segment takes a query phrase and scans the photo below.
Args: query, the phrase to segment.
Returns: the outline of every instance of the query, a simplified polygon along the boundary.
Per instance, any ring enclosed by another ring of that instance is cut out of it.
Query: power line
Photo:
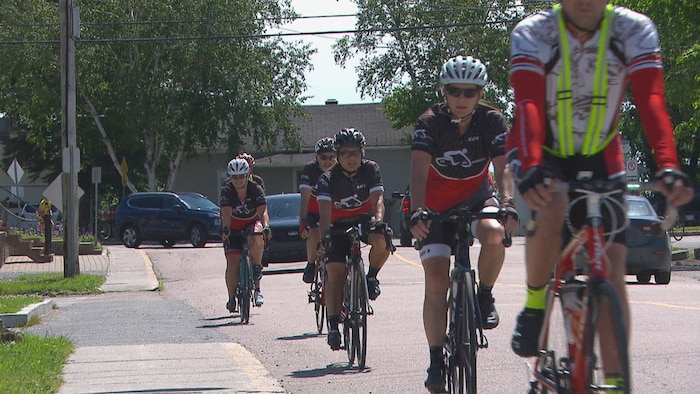
[[[412,26],[391,28],[373,29],[360,29],[338,30],[319,31],[309,32],[272,33],[241,35],[190,36],[168,37],[115,38],[99,39],[80,39],[78,43],[92,44],[115,43],[163,42],[166,41],[204,41],[211,40],[220,41],[227,40],[258,39],[284,37],[328,35],[368,33],[373,33],[428,30],[435,29],[445,29],[461,27],[469,27],[493,25],[498,25],[513,22],[509,19],[494,20],[496,21],[462,23],[422,26]],[[0,41],[0,45],[48,44],[57,44],[58,40],[44,40],[40,41]]]

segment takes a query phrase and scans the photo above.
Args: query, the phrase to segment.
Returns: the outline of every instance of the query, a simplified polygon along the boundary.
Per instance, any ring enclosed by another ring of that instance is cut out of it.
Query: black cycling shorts
[[[545,152],[545,165],[557,179],[564,181],[577,180],[582,172],[586,172],[586,176],[590,175],[590,180],[600,179],[605,180],[610,180],[609,172],[602,152],[592,156],[577,156],[566,158],[559,158]],[[612,203],[601,207],[604,229],[606,233],[611,232],[613,221],[618,229],[624,224],[626,212],[619,207],[625,207],[625,200],[624,193],[620,192],[611,196],[618,204]],[[581,228],[586,222],[587,209],[585,199],[581,199],[571,207],[569,220],[575,229]],[[626,245],[626,230],[616,232],[613,238],[613,242]],[[568,226],[564,225],[563,233],[564,246],[571,236]],[[584,194],[578,193],[569,193],[569,201],[573,201]]]

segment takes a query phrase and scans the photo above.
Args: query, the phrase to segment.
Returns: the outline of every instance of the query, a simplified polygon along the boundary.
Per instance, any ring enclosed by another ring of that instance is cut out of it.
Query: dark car
[[[400,246],[412,246],[413,235],[410,231],[410,219],[411,215],[410,210],[410,193],[408,187],[404,193],[398,192],[396,191],[392,192],[392,199],[401,199],[401,205],[400,209],[401,211],[400,234]]]
[[[671,276],[671,248],[668,234],[660,230],[661,220],[647,198],[639,196],[627,196],[627,207],[630,224],[627,230],[628,252],[626,263],[626,275],[636,275],[638,283],[648,283],[653,275],[657,284],[669,284]]]
[[[305,240],[301,239],[299,232],[299,226],[300,222],[299,213],[299,209],[301,197],[299,193],[268,195],[266,199],[272,235],[263,254],[262,262],[265,267],[270,263],[277,263],[306,261],[307,259]]]
[[[122,242],[126,247],[135,248],[147,241],[155,241],[169,248],[179,241],[188,241],[196,248],[202,247],[210,240],[220,240],[220,233],[221,223],[219,206],[199,193],[143,192],[127,195],[117,207],[115,212],[114,223]]]

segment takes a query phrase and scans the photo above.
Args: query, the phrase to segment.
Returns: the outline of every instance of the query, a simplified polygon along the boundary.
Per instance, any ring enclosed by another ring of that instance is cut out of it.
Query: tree
[[[144,169],[133,174],[136,185],[147,185],[148,190],[169,189],[182,162],[198,154],[205,154],[223,144],[232,156],[243,144],[251,139],[258,149],[268,149],[281,140],[284,146],[293,149],[299,147],[299,138],[290,118],[303,112],[304,71],[310,67],[309,56],[313,51],[307,46],[284,43],[280,38],[266,38],[263,33],[270,27],[279,25],[283,19],[295,17],[287,1],[264,0],[250,3],[225,0],[197,0],[188,2],[123,0],[105,2],[81,2],[81,36],[76,46],[79,115],[78,135],[83,167],[91,165],[111,165],[118,173],[121,157],[126,157],[130,167]],[[58,10],[54,1],[15,1],[4,8],[3,21],[26,21],[26,29],[5,29],[0,38],[5,42],[25,38],[26,43],[12,47],[16,52],[10,54],[9,45],[0,45],[0,59],[9,61],[12,66],[0,79],[0,89],[11,97],[0,97],[0,109],[11,115],[16,127],[31,140],[42,138],[47,130],[57,131],[60,119],[58,57],[58,45],[37,43],[58,38],[57,22]],[[41,90],[35,90],[29,82],[17,83],[16,80],[45,84]],[[20,103],[29,96],[38,102],[31,106]],[[26,76],[25,66],[35,70],[32,76]],[[50,158],[60,164],[56,152]],[[37,119],[45,119],[39,129]]]
[[[697,27],[697,22],[700,18],[700,4],[692,0],[622,0],[614,3],[643,13],[650,17],[656,25],[659,33],[664,63],[668,109],[672,121],[682,167],[694,182],[698,180],[698,159],[700,155],[700,140],[696,136],[700,126],[700,31]],[[644,141],[635,106],[629,106],[622,114],[620,128],[624,137],[630,140],[632,148],[640,152],[641,162],[649,168],[654,169],[653,155]]]
[[[440,101],[438,79],[441,65],[449,58],[460,54],[475,56],[487,64],[490,83],[486,90],[486,99],[504,106],[510,100],[508,68],[509,48],[509,35],[512,27],[534,6],[544,7],[543,2],[528,2],[529,7],[513,6],[514,2],[503,0],[471,0],[467,1],[445,0],[354,0],[358,7],[357,33],[341,38],[334,46],[336,62],[342,66],[352,56],[363,56],[358,69],[358,87],[362,95],[382,99],[387,116],[396,128],[412,125],[420,114],[431,104]]]

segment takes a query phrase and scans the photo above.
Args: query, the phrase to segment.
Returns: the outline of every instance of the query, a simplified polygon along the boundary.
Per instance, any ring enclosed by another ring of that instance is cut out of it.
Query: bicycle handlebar
[[[444,213],[439,213],[427,211],[422,211],[417,220],[438,220],[442,222],[452,223],[456,224],[460,227],[464,227],[471,226],[471,222],[475,220],[488,219],[494,219],[498,220],[505,225],[508,215],[502,208],[495,211],[486,211],[472,212],[467,208],[457,208]],[[506,231],[502,243],[506,247],[510,247],[512,244],[512,235]],[[417,241],[414,247],[419,250],[423,245],[421,241]]]
[[[663,186],[660,181],[640,182],[627,184],[621,181],[600,180],[584,181],[564,181],[552,179],[548,186],[550,192],[557,192],[564,193],[573,192],[585,194],[594,194],[605,195],[624,191],[624,190],[637,192],[650,191],[660,191]],[[664,232],[672,228],[678,215],[678,211],[677,207],[670,205],[667,199],[666,208],[666,216],[661,222],[660,227]],[[536,228],[535,218],[531,218],[527,226],[528,233],[533,232]]]

